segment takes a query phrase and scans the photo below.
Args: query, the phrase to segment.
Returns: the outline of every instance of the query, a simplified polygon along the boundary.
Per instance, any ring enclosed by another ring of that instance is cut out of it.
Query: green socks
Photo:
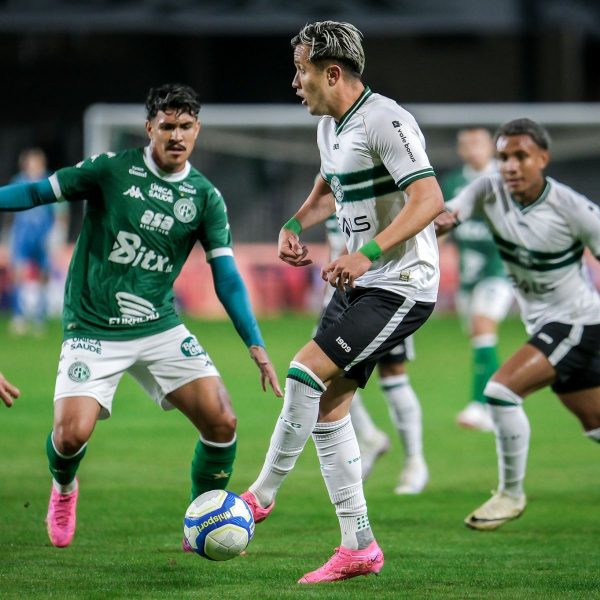
[[[67,485],[73,481],[77,472],[79,465],[85,454],[87,449],[87,443],[74,455],[69,457],[59,454],[54,446],[52,438],[52,432],[47,436],[46,446],[46,450],[49,463],[49,469],[55,481],[61,485]]]
[[[203,493],[215,489],[225,489],[229,482],[233,469],[233,465],[236,453],[237,442],[235,437],[232,442],[224,443],[207,442],[201,439],[197,441],[191,467],[192,490],[191,495],[192,500]]]
[[[495,373],[499,366],[499,362],[497,354],[496,345],[489,346],[473,346],[473,368],[472,391],[472,400],[485,404],[486,400],[483,392],[486,385],[491,376]]]

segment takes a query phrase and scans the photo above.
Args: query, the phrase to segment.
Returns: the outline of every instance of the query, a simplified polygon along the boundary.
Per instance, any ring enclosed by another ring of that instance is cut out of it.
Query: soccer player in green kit
[[[260,371],[263,391],[268,383],[278,397],[282,395],[277,377],[269,359],[244,286],[235,264],[225,204],[220,192],[188,162],[200,130],[198,97],[194,90],[181,84],[167,84],[150,90],[146,103],[149,146],[91,157],[74,167],[63,168],[41,182],[0,187],[0,210],[22,210],[48,202],[87,200],[85,217],[70,265],[66,286],[63,319],[64,332],[54,398],[54,424],[46,445],[53,482],[46,522],[51,543],[59,548],[69,545],[75,532],[78,485],[76,473],[98,419],[109,418],[116,389],[123,372],[129,372],[162,409],[178,408],[193,424],[200,433],[191,467],[192,498],[210,489],[225,488],[231,475],[236,446],[236,417],[218,371],[198,341],[182,323],[173,306],[173,284],[197,239],[202,245],[211,268],[215,290]]]

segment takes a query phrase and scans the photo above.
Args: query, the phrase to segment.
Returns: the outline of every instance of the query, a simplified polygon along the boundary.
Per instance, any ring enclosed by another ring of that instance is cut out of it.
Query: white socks
[[[313,436],[319,459],[322,474],[331,500],[335,507],[340,524],[342,538],[341,545],[353,550],[366,548],[374,539],[369,523],[365,498],[363,491],[361,473],[360,452],[350,417],[349,415],[338,421],[326,423],[316,423]]]
[[[274,429],[264,464],[258,477],[249,489],[255,496],[262,507],[266,507],[272,503],[280,486],[287,475],[293,468],[298,457],[302,451],[317,422],[320,397],[326,388],[321,380],[308,369],[299,363],[292,362],[287,375],[283,408]]]
[[[522,398],[500,383],[489,381],[484,392],[490,406],[491,415],[495,425],[496,446],[498,458],[499,480],[498,491],[514,496],[521,496],[523,492],[523,483],[525,475],[530,436],[530,427],[528,419],[522,407]]]
[[[600,428],[597,428],[592,430],[586,431],[584,432],[585,436],[589,438],[591,440],[600,443]]]
[[[389,411],[403,445],[407,461],[414,457],[422,458],[423,454],[422,427],[422,410],[417,397],[411,385],[407,373],[402,375],[380,378],[380,385],[388,401]]]

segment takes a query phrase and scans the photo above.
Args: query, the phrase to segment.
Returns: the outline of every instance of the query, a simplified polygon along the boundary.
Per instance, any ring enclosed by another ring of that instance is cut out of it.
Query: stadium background
[[[424,121],[418,107],[451,105],[466,116],[473,107],[500,103],[517,104],[515,116],[522,116],[523,106],[552,103],[551,133],[558,141],[549,173],[596,200],[600,179],[596,166],[600,153],[600,96],[600,77],[596,59],[600,51],[600,6],[594,1],[510,0],[499,2],[468,0],[378,0],[279,2],[272,0],[132,0],[120,2],[112,0],[5,0],[0,3],[0,47],[4,84],[0,102],[0,182],[6,182],[17,169],[17,153],[26,146],[40,146],[48,153],[51,170],[80,161],[87,153],[83,119],[87,108],[97,103],[141,104],[149,87],[167,81],[183,81],[197,88],[205,105],[300,107],[290,86],[293,73],[289,38],[307,21],[328,18],[352,21],[364,32],[367,61],[364,79],[374,90],[392,97],[415,112],[427,137],[429,154],[438,174],[458,165],[453,145],[458,122],[448,121],[444,127]],[[279,228],[301,202],[319,165],[313,128],[243,131],[212,129],[207,118],[193,162],[221,189],[227,201],[240,267],[249,284],[252,299],[258,313],[266,316],[289,310],[317,310],[321,289],[317,269],[294,270],[277,263],[272,246]],[[207,272],[198,249],[176,288],[182,309],[199,316],[218,316],[223,314],[211,291],[193,284]],[[445,250],[440,309],[451,308],[456,281],[455,258],[450,248]],[[67,246],[55,254],[51,308],[60,310],[60,291],[71,249]],[[7,218],[0,241],[0,307],[9,302],[10,274],[7,263]],[[80,228],[83,204],[71,204],[68,242],[73,242]],[[323,229],[317,228],[305,237],[313,243],[317,262],[326,255]],[[141,120],[138,135],[118,135],[109,149],[144,141]],[[571,122],[585,107],[591,122]],[[492,117],[483,125],[496,126]]]
[[[330,504],[319,477],[317,459],[310,443],[280,494],[272,522],[261,525],[247,556],[218,566],[180,552],[181,521],[187,500],[189,460],[196,436],[180,413],[160,413],[130,378],[124,378],[116,400],[114,417],[98,426],[81,472],[82,490],[76,537],[70,549],[51,548],[44,529],[49,479],[43,445],[51,423],[53,390],[61,331],[55,320],[42,337],[11,338],[7,333],[8,317],[0,315],[0,370],[21,387],[22,396],[11,410],[0,409],[0,598],[175,598],[230,599],[326,598],[343,600],[373,598],[464,598],[499,599],[600,598],[597,542],[599,535],[597,450],[547,389],[526,401],[533,429],[527,484],[530,505],[524,518],[489,536],[469,531],[461,523],[468,511],[482,502],[496,482],[494,442],[490,435],[461,431],[452,423],[469,390],[469,344],[454,316],[441,314],[418,333],[418,359],[410,365],[411,378],[423,404],[425,445],[432,478],[426,494],[398,499],[391,494],[402,456],[397,439],[366,484],[371,520],[386,554],[386,568],[380,578],[363,578],[325,590],[298,590],[295,581],[309,566],[319,565],[339,539]],[[186,81],[198,89],[207,108],[223,104],[299,107],[290,85],[293,72],[289,39],[305,22],[326,18],[349,20],[365,31],[366,83],[406,105],[465,103],[463,112],[494,103],[549,104],[580,125],[551,126],[553,138],[563,141],[549,172],[598,201],[600,98],[600,7],[593,0],[328,0],[0,0],[0,60],[3,83],[0,99],[0,184],[16,171],[19,151],[38,144],[48,152],[51,169],[78,162],[85,154],[84,115],[96,103],[141,104],[149,86],[166,81]],[[195,163],[222,189],[228,203],[240,267],[257,273],[260,288],[252,300],[270,288],[265,316],[320,302],[313,272],[273,267],[272,244],[281,223],[302,200],[317,163],[315,143],[298,131],[278,133],[278,143],[257,144],[258,132],[242,143],[263,148],[252,157],[224,153],[206,122]],[[186,319],[222,372],[238,412],[240,449],[231,490],[245,490],[259,469],[280,403],[259,391],[255,369],[228,321]],[[261,326],[277,371],[281,374],[314,325],[314,315],[291,315],[263,320]],[[437,171],[459,166],[452,147],[455,126],[438,127],[423,126]],[[515,317],[502,323],[499,351],[504,358],[526,339],[521,323]],[[376,422],[393,437],[385,403],[374,380],[364,396]],[[69,238],[72,243],[80,222],[82,204],[73,204]],[[7,284],[6,249],[0,245],[0,282]],[[292,149],[289,161],[274,160],[268,149]],[[251,253],[249,244],[268,265],[246,265]],[[64,268],[70,248],[65,248],[56,259]],[[201,289],[201,272],[192,272],[190,279]],[[317,230],[310,239],[321,244],[325,232]],[[202,269],[202,256],[195,254],[193,266]],[[579,119],[587,110],[592,115],[587,125]],[[446,279],[454,265],[445,263]]]

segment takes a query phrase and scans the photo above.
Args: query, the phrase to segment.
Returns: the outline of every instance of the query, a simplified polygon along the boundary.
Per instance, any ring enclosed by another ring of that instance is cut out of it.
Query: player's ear
[[[148,119],[145,123],[145,127],[148,137],[151,138],[152,126],[151,122]]]
[[[326,70],[327,81],[329,86],[334,86],[341,77],[342,73],[341,69],[338,65],[334,64],[327,67]]]
[[[545,169],[548,164],[550,160],[550,154],[549,150],[542,150],[540,153],[540,158],[541,166],[542,170]]]

